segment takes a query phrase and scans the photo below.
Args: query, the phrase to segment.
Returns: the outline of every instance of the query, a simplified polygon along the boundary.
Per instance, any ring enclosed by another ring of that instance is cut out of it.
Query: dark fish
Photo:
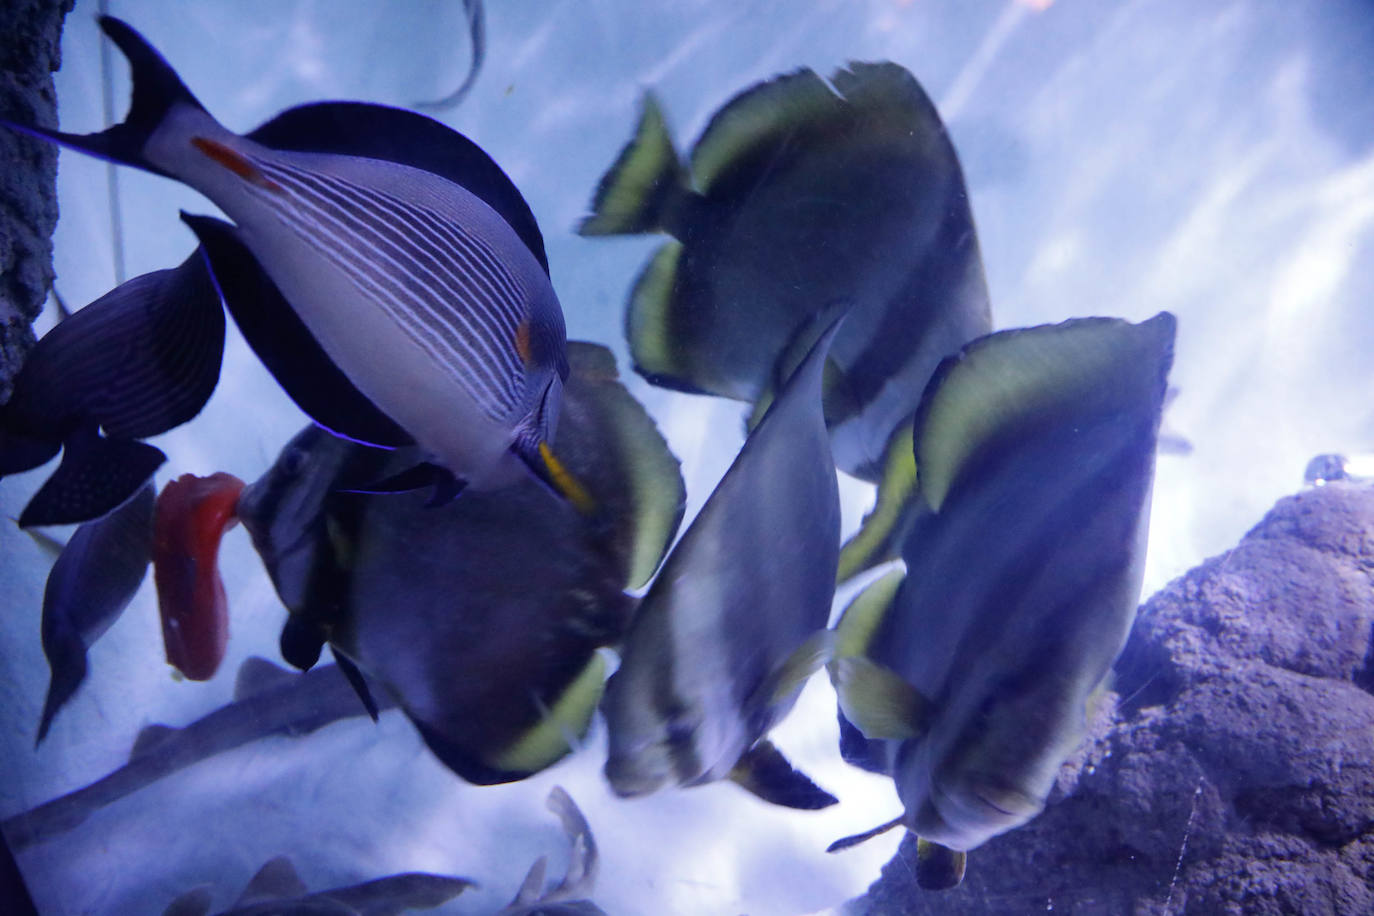
[[[0,829],[17,851],[76,828],[95,811],[199,761],[273,735],[304,736],[338,720],[363,715],[353,688],[334,666],[322,666],[303,674],[290,673],[260,658],[248,658],[237,673],[234,701],[181,728],[151,724],[139,734],[127,764],[92,784],[3,820]],[[382,709],[390,708],[389,698],[383,695],[378,698]]]
[[[853,63],[826,82],[808,68],[756,85],[738,95],[715,114],[684,165],[674,148],[656,98],[646,94],[637,133],[601,181],[589,216],[578,229],[584,236],[665,231],[675,238],[659,249],[637,281],[628,306],[627,334],[637,370],[655,384],[756,402],[767,397],[788,374],[783,357],[805,355],[820,329],[812,319],[832,300],[853,303],[826,364],[825,407],[837,464],[845,471],[876,482],[893,432],[910,419],[925,383],[941,359],[992,328],[976,235],[958,159],[935,108],[910,73],[893,63]]]
[[[547,858],[541,857],[535,861],[513,902],[498,912],[495,916],[604,916],[604,911],[585,897],[592,892],[599,864],[597,846],[585,817],[564,789],[556,785],[550,792],[547,805],[560,819],[570,842],[569,862],[563,879],[555,887],[544,889]]]
[[[609,757],[604,772],[613,789],[622,796],[641,796],[668,785],[695,785],[729,777],[769,801],[794,807],[819,808],[835,801],[787,764],[763,735],[789,711],[805,679],[828,659],[826,632],[838,552],[839,513],[836,476],[821,410],[822,370],[837,325],[832,323],[793,375],[670,556],[643,601],[622,649],[623,663],[609,682],[603,706],[609,728]]]
[[[460,483],[493,486],[515,478],[522,463],[556,489],[562,480],[546,446],[556,426],[566,363],[562,313],[544,265],[519,231],[484,199],[493,166],[483,155],[473,190],[437,171],[357,154],[298,151],[230,133],[208,114],[162,58],[138,33],[116,18],[102,17],[99,24],[130,61],[134,80],[133,101],[126,121],[98,134],[78,136],[27,125],[22,129],[83,151],[173,178],[200,190],[234,220],[233,225],[202,217],[186,217],[202,242],[219,286],[255,348],[272,352],[263,361],[298,403],[330,406],[314,418],[340,435],[370,442],[382,417],[388,446],[400,429]],[[303,371],[269,343],[270,318],[259,310],[285,300],[285,339],[310,342],[302,358],[305,369],[330,364],[327,383],[343,375],[349,385],[321,390],[318,376]],[[264,295],[264,278],[279,296]]]
[[[21,526],[74,523],[95,519],[127,500],[166,458],[160,450],[139,440],[162,433],[191,419],[201,410],[217,384],[224,340],[224,318],[217,293],[202,257],[194,253],[177,268],[145,274],[128,281],[61,321],[38,342],[16,379],[13,395],[0,409],[0,477],[39,467],[62,451],[62,463],[30,501],[19,518]]]
[[[927,843],[926,885],[956,884],[965,851],[1028,821],[1042,810],[1058,770],[1085,735],[1085,705],[1100,688],[1134,621],[1141,584],[1156,444],[1175,332],[1174,316],[1164,313],[1137,325],[1114,319],[1080,319],[1057,325],[996,333],[973,343],[938,371],[915,419],[915,444],[921,497],[927,509],[907,538],[902,555],[909,570],[878,581],[847,610],[838,627],[836,658],[830,665],[844,715],[863,735],[847,741],[846,756],[892,773],[906,812],[889,826],[905,825]]]
[[[109,629],[130,603],[143,580],[151,555],[154,503],[154,491],[150,482],[122,505],[100,519],[78,527],[50,570],[44,594],[41,630],[43,647],[51,670],[51,681],[37,733],[36,745],[44,739],[57,712],[74,694],[87,674],[87,650]]]
[[[677,529],[684,500],[678,466],[646,412],[619,384],[610,352],[599,346],[574,343],[562,422],[554,444],[599,509],[591,518],[545,496],[539,484],[527,479],[490,493],[473,493],[449,505],[427,509],[422,493],[376,496],[347,492],[352,481],[384,478],[413,459],[347,443],[311,427],[289,443],[272,469],[243,492],[238,510],[290,616],[283,635],[283,652],[293,664],[309,665],[326,642],[394,696],[436,755],[462,778],[480,785],[521,779],[559,760],[585,730],[601,692],[604,674],[597,648],[619,640],[635,605],[624,589],[642,586],[653,573]]]
[[[442,109],[454,107],[462,101],[475,83],[485,58],[486,47],[484,6],[481,0],[462,0],[470,37],[471,53],[469,69],[463,81],[455,91],[440,99],[429,102],[421,102],[418,107],[433,109]]]
[[[167,661],[190,680],[209,680],[217,670],[225,654],[228,637],[227,599],[217,563],[221,534],[236,523],[236,506],[244,482],[222,471],[203,479],[187,473],[166,485],[157,500],[153,542],[153,563]]]
[[[229,910],[222,911],[221,916],[295,916],[299,914],[343,914],[347,916],[391,916],[415,909],[430,909],[441,905],[475,884],[470,879],[417,872],[396,874],[358,884],[309,893],[288,856],[279,856],[264,864]],[[177,916],[204,916],[210,912],[211,896],[203,887],[188,892],[175,900],[163,914]]]

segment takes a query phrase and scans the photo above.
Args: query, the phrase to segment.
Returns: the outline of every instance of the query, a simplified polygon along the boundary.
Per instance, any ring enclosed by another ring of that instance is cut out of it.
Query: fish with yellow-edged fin
[[[374,482],[382,490],[434,485],[438,502],[468,486],[496,488],[528,471],[564,496],[567,477],[550,451],[567,370],[564,321],[533,219],[519,193],[494,163],[470,141],[415,114],[387,115],[377,106],[311,108],[288,123],[265,125],[250,136],[235,134],[213,119],[162,57],[129,25],[106,15],[99,24],[132,65],[133,99],[125,121],[97,134],[76,135],[29,125],[9,125],[100,157],[175,179],[206,195],[234,222],[183,214],[200,241],[216,283],[245,336],[282,387],[316,422],[343,437],[384,447],[418,444],[417,461],[395,480]],[[367,140],[339,144],[309,140],[309,124],[351,117],[350,138],[380,127],[391,131],[381,144],[428,151],[389,156],[371,154]],[[446,167],[426,162],[448,156]]]
[[[893,62],[852,63],[825,80],[806,68],[749,87],[716,112],[684,163],[675,148],[662,109],[653,93],[646,94],[635,135],[603,178],[579,231],[583,236],[664,232],[672,236],[650,259],[631,291],[625,327],[636,370],[657,385],[754,402],[756,419],[818,332],[814,319],[825,303],[843,299],[853,306],[830,351],[825,377],[825,413],[837,465],[847,473],[881,485],[880,503],[861,538],[847,544],[841,579],[895,555],[911,504],[909,445],[893,442],[909,424],[927,380],[941,360],[992,329],[989,301],[967,192],[958,157],[937,111],[912,74]]]
[[[513,781],[549,766],[570,751],[588,727],[604,684],[604,663],[597,649],[619,640],[636,605],[626,589],[641,588],[654,573],[680,522],[685,496],[677,464],[649,416],[620,383],[612,355],[604,347],[576,342],[569,347],[570,372],[555,446],[597,510],[591,517],[548,495],[529,477],[489,492],[473,492],[448,505],[428,508],[424,493],[378,494],[351,492],[358,481],[381,479],[413,459],[349,443],[312,426],[287,445],[271,470],[244,490],[237,509],[289,615],[282,636],[282,653],[291,664],[309,668],[327,643],[343,666],[352,666],[394,698],[438,758],[463,779],[480,785]]]
[[[672,552],[642,602],[621,649],[622,663],[609,682],[602,705],[608,727],[609,751],[604,773],[614,792],[625,797],[642,796],[672,785],[697,785],[728,778],[770,803],[815,810],[836,800],[791,766],[764,736],[790,710],[806,679],[827,661],[830,641],[827,629],[839,543],[839,511],[836,475],[821,409],[822,377],[828,350],[839,327],[837,318],[821,334]]]
[[[889,827],[904,826],[920,837],[919,878],[924,887],[945,887],[959,882],[966,852],[1040,813],[1061,765],[1085,737],[1087,703],[1102,686],[1134,622],[1142,580],[1157,439],[1177,322],[1163,313],[1138,324],[1107,318],[1076,319],[1057,325],[997,332],[971,344],[936,372],[914,422],[918,491],[926,509],[906,538],[902,555],[908,569],[877,580],[851,604],[839,622],[830,670],[848,728],[842,751],[848,760],[892,775],[905,811],[884,828],[835,844],[840,849]]]

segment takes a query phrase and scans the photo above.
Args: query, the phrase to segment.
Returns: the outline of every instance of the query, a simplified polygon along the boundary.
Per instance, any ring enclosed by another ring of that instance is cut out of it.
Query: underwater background
[[[742,88],[804,65],[826,75],[850,61],[891,60],[911,70],[938,106],[963,165],[997,329],[1103,314],[1139,321],[1168,309],[1179,322],[1165,432],[1190,444],[1158,458],[1143,597],[1238,541],[1278,498],[1298,490],[1313,455],[1374,449],[1374,287],[1363,267],[1374,252],[1374,16],[1359,0],[1189,3],[1184,0],[863,0],[643,2],[639,0],[496,0],[485,5],[485,56],[470,93],[439,117],[483,146],[522,190],[541,226],[570,338],[605,343],[683,464],[690,520],[744,441],[740,404],[654,389],[630,371],[622,325],[627,290],[657,242],[649,238],[589,239],[574,234],[598,181],[632,131],[643,91],[655,90],[680,149],[697,137],[713,112]],[[269,737],[184,770],[100,810],[75,829],[22,851],[18,860],[42,913],[157,912],[194,885],[212,883],[224,908],[265,860],[287,853],[312,890],[409,870],[466,876],[480,883],[445,906],[448,913],[491,913],[509,901],[537,856],[561,875],[568,843],[544,799],[562,785],[588,817],[602,857],[593,899],[608,913],[811,913],[862,894],[900,844],[895,832],[833,857],[824,846],[898,813],[892,782],[847,766],[838,757],[833,690],[817,676],[774,736],[793,762],[842,801],[821,813],[774,809],[724,783],[620,801],[601,779],[605,729],[594,725],[588,749],[522,783],[469,787],[434,760],[401,716],[348,720],[302,738]],[[88,680],[36,750],[31,742],[48,679],[37,627],[50,554],[10,524],[0,527],[0,579],[9,609],[0,620],[0,751],[8,777],[0,787],[1,818],[88,784],[126,762],[134,736],[149,723],[185,724],[232,700],[235,672],[248,656],[275,658],[283,608],[242,530],[226,535],[221,561],[233,631],[221,672],[206,684],[176,679],[164,662],[151,577],[117,625],[91,650]],[[360,99],[407,107],[446,95],[463,80],[472,56],[461,2],[112,2],[108,10],[141,30],[224,125],[244,131],[287,106],[318,99]],[[59,167],[54,285],[70,305],[87,304],[124,278],[181,262],[195,245],[175,213],[213,210],[196,192],[152,175],[119,170],[121,264],[115,264],[105,163],[64,152]],[[170,458],[156,479],[224,471],[254,480],[305,420],[230,327],[219,388],[197,419],[155,440]],[[67,18],[56,85],[62,129],[84,133],[103,127],[101,50],[94,3],[79,3]],[[0,514],[15,517],[43,478],[39,471],[0,484]],[[841,476],[846,535],[871,504],[872,487]],[[116,118],[128,99],[127,71],[116,55],[108,73]]]

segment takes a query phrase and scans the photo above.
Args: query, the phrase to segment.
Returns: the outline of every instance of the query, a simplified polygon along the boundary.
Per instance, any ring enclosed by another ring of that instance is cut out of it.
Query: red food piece
[[[157,499],[154,527],[153,564],[167,660],[190,680],[207,680],[213,676],[224,657],[228,638],[227,596],[216,564],[222,534],[237,522],[236,505],[245,483],[232,475],[222,472],[203,478],[188,473],[167,484]]]

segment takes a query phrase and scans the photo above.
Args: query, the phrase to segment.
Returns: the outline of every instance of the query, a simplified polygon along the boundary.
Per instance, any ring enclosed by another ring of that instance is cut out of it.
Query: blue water
[[[600,176],[629,136],[644,88],[658,92],[679,145],[690,143],[720,104],[747,85],[805,64],[825,74],[849,60],[893,60],[912,70],[939,106],[963,161],[998,328],[1103,314],[1139,321],[1165,308],[1179,316],[1179,337],[1165,430],[1192,443],[1191,453],[1158,461],[1145,594],[1236,540],[1279,496],[1297,489],[1312,454],[1374,449],[1374,341],[1368,259],[1374,252],[1374,21],[1362,3],[1030,0],[721,0],[500,0],[487,4],[487,60],[468,99],[441,118],[480,143],[519,185],[542,226],[570,337],[607,343],[628,373],[621,318],[627,288],[656,241],[582,239],[571,232]],[[20,858],[43,913],[155,912],[196,883],[215,882],[222,907],[268,857],[290,852],[312,889],[409,869],[465,875],[482,883],[450,904],[448,913],[488,913],[510,900],[533,858],[547,854],[557,875],[567,844],[543,803],[552,784],[566,787],[590,819],[604,856],[595,898],[607,912],[796,914],[823,910],[863,891],[898,844],[894,833],[837,858],[823,854],[827,842],[897,814],[891,783],[844,766],[836,755],[833,692],[817,677],[775,737],[795,762],[844,801],[815,815],[768,808],[724,784],[619,802],[600,779],[604,732],[594,729],[589,750],[524,783],[494,788],[463,786],[429,756],[401,717],[347,721],[303,740],[269,739],[182,772],[107,808],[73,831]],[[92,674],[39,751],[30,747],[48,676],[36,633],[47,554],[8,526],[0,531],[9,609],[0,625],[3,682],[0,815],[12,814],[90,782],[123,763],[134,734],[149,722],[185,723],[230,700],[235,669],[249,655],[275,656],[282,609],[242,531],[227,536],[222,561],[232,614],[232,641],[220,675],[204,685],[175,680],[163,661],[151,581],[91,655]],[[116,0],[110,10],[141,29],[224,124],[245,131],[286,106],[322,98],[357,98],[403,106],[442,95],[463,79],[469,52],[461,4],[234,0],[186,5]],[[172,458],[158,477],[223,470],[253,480],[304,420],[232,331],[219,389],[200,418],[156,441]],[[69,303],[86,303],[115,284],[104,164],[66,152],[60,159],[56,284]],[[698,509],[740,445],[739,405],[653,390],[631,374],[631,390],[650,408],[684,465],[689,515]],[[213,212],[194,191],[126,168],[119,176],[127,277],[180,262],[195,244],[175,211]],[[63,130],[85,132],[103,126],[95,2],[80,2],[68,19],[57,86]],[[0,485],[0,514],[16,515],[43,476],[35,472]],[[841,480],[847,532],[873,498],[867,485]],[[128,81],[116,58],[113,95],[122,112]]]

